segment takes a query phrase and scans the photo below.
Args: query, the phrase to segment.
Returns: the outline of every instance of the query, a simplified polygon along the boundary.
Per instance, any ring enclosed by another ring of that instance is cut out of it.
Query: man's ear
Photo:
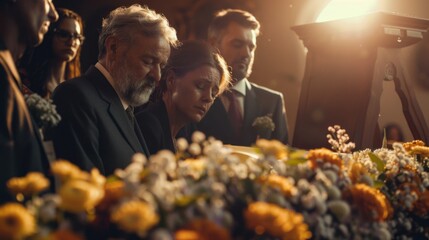
[[[118,41],[117,37],[113,36],[108,36],[105,41],[106,49],[106,55],[111,58],[116,56],[118,47]]]

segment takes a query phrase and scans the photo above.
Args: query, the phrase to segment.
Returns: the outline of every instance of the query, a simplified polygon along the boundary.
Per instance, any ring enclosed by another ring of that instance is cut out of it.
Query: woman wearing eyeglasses
[[[81,17],[76,13],[68,9],[58,8],[59,20],[52,24],[41,45],[27,52],[21,62],[23,78],[27,80],[25,83],[31,92],[37,93],[43,97],[50,98],[54,90],[61,82],[81,75],[80,58],[81,47],[84,41],[83,30],[83,23]]]

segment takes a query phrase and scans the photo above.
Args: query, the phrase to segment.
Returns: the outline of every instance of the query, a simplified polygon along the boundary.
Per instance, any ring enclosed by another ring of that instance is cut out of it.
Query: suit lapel
[[[246,93],[244,101],[244,128],[247,129],[252,128],[252,124],[256,117],[257,117],[258,109],[257,101],[255,92],[254,92],[253,88],[249,89],[246,89]]]
[[[117,126],[123,136],[135,152],[143,152],[143,148],[142,145],[146,143],[140,143],[140,142],[128,118],[121,102],[118,96],[113,88],[108,81],[102,74],[99,70],[93,66],[87,71],[88,79],[93,81],[100,96],[108,105],[108,112],[110,116]]]
[[[149,151],[143,135],[142,134],[138,123],[136,122],[138,121],[134,121],[134,127],[136,135],[138,139],[141,144],[142,150],[143,148],[143,153],[148,157],[150,156],[150,152]]]
[[[244,101],[244,119],[242,137],[240,144],[245,145],[250,145],[254,143],[256,139],[256,134],[252,126],[253,122],[258,115],[259,111],[259,106],[257,97],[255,92],[252,87],[251,89],[246,89],[246,93]]]

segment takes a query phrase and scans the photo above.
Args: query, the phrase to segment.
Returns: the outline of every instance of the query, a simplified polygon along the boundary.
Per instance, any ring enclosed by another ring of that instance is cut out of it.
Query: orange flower
[[[36,172],[30,172],[24,177],[18,177],[12,178],[7,182],[7,186],[12,193],[17,194],[22,194],[26,196],[30,196],[36,194],[48,188],[50,184],[48,179],[44,177],[42,173]]]
[[[286,145],[277,140],[258,139],[256,142],[256,146],[260,149],[263,154],[269,156],[274,156],[278,159],[283,159],[287,158],[288,154],[288,149]]]
[[[15,203],[10,203],[0,206],[0,239],[22,239],[31,235],[36,232],[36,222],[34,216],[29,213],[26,208],[19,204]]]
[[[423,141],[419,140],[414,140],[410,142],[403,143],[403,148],[404,146],[405,150],[409,152],[413,150],[411,149],[416,146],[425,146],[425,143]]]
[[[97,206],[97,211],[108,211],[110,207],[119,202],[120,199],[126,194],[124,188],[124,182],[120,181],[114,181],[112,182],[107,182],[104,187],[105,194],[102,200]]]
[[[110,200],[116,201],[120,199],[121,197],[125,195],[124,186],[124,182],[120,181],[115,181],[113,182],[108,182],[105,186],[105,198],[112,199]]]
[[[349,176],[353,183],[357,183],[363,175],[368,175],[368,170],[362,165],[364,164],[358,163],[353,163],[350,168],[348,172],[349,174]]]
[[[144,202],[140,201],[130,201],[123,204],[111,214],[111,221],[119,226],[123,230],[127,232],[134,233],[141,235],[146,234],[149,229],[156,225],[159,221],[159,217],[155,211],[151,206]]]
[[[257,234],[261,235],[266,232],[272,236],[277,237],[284,240],[291,239],[299,240],[304,239],[309,239],[312,235],[308,228],[307,224],[303,221],[304,219],[302,215],[291,210],[281,208],[273,204],[262,202],[256,202],[250,204],[244,213],[247,228],[254,230]]]
[[[290,197],[296,194],[297,190],[294,186],[292,182],[288,179],[284,177],[277,175],[272,174],[270,175],[261,177],[260,180],[263,184],[266,184],[272,187],[279,189],[286,197]]]
[[[375,221],[382,221],[387,219],[391,215],[392,209],[389,202],[385,196],[379,190],[364,184],[357,184],[346,190],[343,194],[344,198],[353,204],[363,216],[366,220]]]
[[[410,154],[417,155],[421,155],[425,157],[429,157],[429,147],[423,146],[415,146],[411,148]]]
[[[60,207],[65,210],[72,212],[78,212],[87,211],[93,209],[102,199],[104,195],[104,190],[103,188],[82,180],[70,180],[63,185],[59,191],[59,195],[61,198],[61,202]]]
[[[228,230],[207,219],[196,219],[189,223],[185,228],[180,230],[175,233],[175,239],[178,240],[219,240],[217,239],[227,240],[231,239],[230,235]]]
[[[183,229],[175,232],[175,240],[202,240],[202,239],[196,231],[190,230],[183,230]]]
[[[58,161],[54,161],[51,165],[51,170],[53,174],[59,177],[61,181],[66,181],[70,179],[88,179],[88,173],[84,172],[81,170],[75,165],[65,160],[56,160]]]
[[[318,167],[317,160],[321,160],[326,163],[327,162],[337,166],[341,169],[343,165],[342,159],[335,153],[325,148],[318,148],[320,149],[316,149],[310,150],[307,157],[308,157],[311,168],[315,169],[316,168]]]

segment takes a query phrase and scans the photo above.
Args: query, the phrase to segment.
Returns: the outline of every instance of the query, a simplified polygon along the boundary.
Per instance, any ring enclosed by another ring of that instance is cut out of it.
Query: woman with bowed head
[[[41,45],[27,52],[21,62],[24,78],[27,78],[25,83],[30,91],[36,93],[45,98],[50,98],[55,88],[62,82],[69,79],[77,77],[81,75],[80,57],[81,47],[85,38],[83,35],[83,23],[81,18],[78,14],[71,10],[62,8],[58,8],[59,20],[52,24]]]
[[[186,131],[186,128],[189,124],[198,122],[202,119],[213,103],[214,99],[220,94],[227,89],[230,83],[230,75],[226,64],[223,58],[210,46],[206,43],[201,41],[186,41],[176,49],[173,49],[167,64],[163,70],[160,82],[153,94],[154,101],[144,108],[144,110],[136,114],[136,118],[152,155],[162,149],[166,149],[176,152],[175,140],[180,131]]]

